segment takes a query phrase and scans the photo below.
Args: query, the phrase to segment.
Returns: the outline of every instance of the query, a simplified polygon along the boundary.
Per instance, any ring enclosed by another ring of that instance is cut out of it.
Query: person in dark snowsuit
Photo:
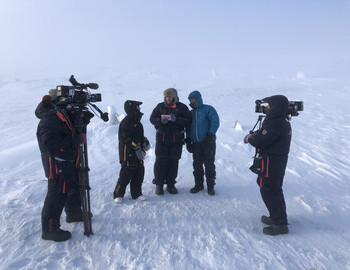
[[[60,216],[65,206],[66,218],[66,222],[75,222],[83,220],[80,199],[78,176],[76,166],[78,155],[78,146],[81,138],[73,137],[72,122],[72,116],[66,110],[55,105],[50,100],[50,96],[44,96],[43,100],[37,107],[35,111],[36,116],[40,119],[36,133],[41,155],[42,163],[45,171],[45,175],[48,179],[48,189],[41,215],[42,227],[42,238],[46,240],[63,241],[67,240],[71,237],[71,233],[60,229]]]
[[[253,166],[250,168],[254,173],[258,174],[257,182],[260,188],[260,192],[263,200],[269,212],[269,217],[262,216],[261,221],[265,224],[270,226],[264,228],[263,232],[270,235],[283,234],[288,233],[288,225],[285,201],[282,188],[285,171],[287,163],[291,140],[291,126],[287,118],[289,109],[289,101],[285,96],[279,95],[264,98],[261,103],[268,103],[266,117],[262,124],[261,128],[252,134],[247,134],[243,142],[249,143],[256,148],[256,153]]]
[[[121,168],[116,186],[113,195],[115,202],[120,203],[125,194],[127,185],[130,183],[130,190],[132,199],[144,200],[145,198],[142,194],[142,185],[145,171],[144,166],[143,159],[145,155],[145,151],[149,149],[149,143],[146,137],[144,137],[144,131],[142,123],[140,121],[143,114],[140,110],[140,106],[143,102],[128,100],[124,103],[124,108],[127,115],[120,123],[118,132],[119,146],[119,157]]]
[[[204,174],[206,177],[208,195],[214,195],[215,193],[214,187],[216,176],[215,162],[216,142],[216,136],[215,136],[220,124],[219,117],[213,106],[203,104],[203,100],[199,91],[194,91],[189,94],[188,99],[190,100],[191,112],[191,116],[192,120],[189,131],[189,138],[186,139],[186,146],[188,151],[193,154],[193,173],[195,180],[195,186],[189,191],[192,193],[196,193],[204,189]],[[205,168],[205,172],[204,173],[203,164]]]
[[[169,88],[164,91],[164,102],[159,103],[154,109],[150,117],[150,121],[156,129],[156,147],[155,151],[156,157],[156,161],[154,167],[156,190],[156,194],[160,195],[164,194],[163,185],[167,183],[167,191],[172,194],[177,194],[178,192],[175,186],[178,169],[178,163],[182,153],[182,148],[184,140],[184,135],[185,129],[190,123],[190,112],[186,105],[178,101],[177,91],[173,88]]]

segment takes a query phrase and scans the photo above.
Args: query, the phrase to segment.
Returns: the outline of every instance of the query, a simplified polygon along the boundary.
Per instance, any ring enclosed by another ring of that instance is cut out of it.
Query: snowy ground
[[[350,101],[350,83],[327,75],[317,77],[299,72],[282,74],[252,73],[211,70],[194,73],[173,71],[161,72],[150,69],[137,71],[108,71],[91,76],[87,74],[75,74],[78,81],[99,83],[103,101],[97,105],[104,111],[108,105],[114,105],[119,113],[123,113],[123,104],[126,99],[143,100],[142,110],[145,114],[142,120],[146,135],[154,145],[155,130],[149,121],[150,112],[161,99],[163,90],[169,87],[177,87],[181,101],[188,104],[187,95],[196,88],[202,92],[204,103],[213,105],[220,115],[221,125],[217,135],[217,194],[212,198],[204,192],[190,195],[189,190],[193,185],[191,156],[184,150],[180,165],[178,183],[179,195],[156,196],[151,181],[153,177],[154,147],[150,151],[145,163],[146,171],[142,192],[149,198],[144,202],[133,201],[127,191],[123,204],[117,206],[112,199],[112,194],[119,172],[117,141],[117,126],[110,126],[95,117],[88,128],[88,138],[93,226],[94,235],[90,237],[83,236],[83,224],[67,224],[63,213],[61,220],[62,228],[72,231],[72,239],[61,244],[41,240],[40,215],[47,187],[42,168],[35,135],[37,123],[34,113],[37,103],[48,90],[60,84],[67,84],[70,74],[41,78],[37,76],[0,76],[1,119],[0,172],[0,269],[7,269],[350,269],[350,180],[350,137],[349,107]],[[255,123],[257,116],[254,112],[254,100],[275,94],[284,94],[291,100],[303,100],[305,109],[300,116],[292,119],[293,136],[284,188],[291,232],[287,235],[273,237],[263,235],[259,216],[267,213],[255,181],[255,175],[248,170],[254,151],[252,147],[243,144],[242,140]],[[236,119],[242,124],[243,130],[233,129]]]

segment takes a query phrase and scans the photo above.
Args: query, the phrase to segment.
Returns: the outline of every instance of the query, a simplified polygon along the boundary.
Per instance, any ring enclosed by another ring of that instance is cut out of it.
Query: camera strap
[[[56,114],[60,120],[64,122],[65,124],[66,122],[66,124],[71,131],[72,133],[73,131],[72,125],[68,117],[65,116],[64,113],[60,112],[62,111],[57,111]]]

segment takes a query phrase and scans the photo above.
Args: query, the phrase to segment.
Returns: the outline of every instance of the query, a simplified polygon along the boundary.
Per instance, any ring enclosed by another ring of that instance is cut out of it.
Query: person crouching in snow
[[[149,141],[144,136],[144,131],[142,123],[140,121],[143,114],[140,110],[140,106],[143,102],[128,100],[124,103],[124,108],[127,115],[120,123],[118,132],[119,144],[119,156],[121,167],[118,180],[113,195],[114,201],[117,203],[121,203],[125,193],[127,185],[130,183],[130,190],[132,199],[144,200],[147,198],[142,195],[142,185],[144,177],[144,172],[145,172],[143,160],[145,158],[146,152],[150,147]]]
[[[270,235],[286,234],[289,233],[285,201],[282,188],[283,180],[287,163],[291,140],[291,126],[287,118],[288,115],[289,103],[288,99],[281,94],[262,99],[260,103],[268,103],[266,117],[262,124],[262,127],[253,133],[245,136],[244,143],[249,143],[256,148],[256,154],[254,160],[254,164],[250,168],[254,173],[258,174],[257,182],[260,188],[260,192],[263,200],[269,212],[269,217],[265,216],[261,216],[261,222],[269,226],[263,228],[263,233]]]

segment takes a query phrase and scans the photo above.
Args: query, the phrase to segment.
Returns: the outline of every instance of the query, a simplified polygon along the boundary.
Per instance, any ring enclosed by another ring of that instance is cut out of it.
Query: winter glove
[[[144,151],[148,151],[149,150],[151,146],[149,140],[145,137],[144,136],[143,149]]]
[[[144,160],[146,156],[146,152],[144,151],[140,145],[140,143],[139,143],[135,146],[134,146],[134,150],[136,155],[139,160]],[[134,145],[134,143],[132,144]]]
[[[215,135],[211,133],[208,132],[205,139],[204,138],[204,143],[206,144],[210,144],[214,141]]]
[[[170,114],[170,121],[175,122],[176,120],[176,116],[174,114]]]
[[[250,142],[247,140],[253,135],[251,134],[247,134],[244,138],[244,143],[248,144],[246,143]]]
[[[186,146],[186,148],[189,153],[193,153],[193,145],[190,140],[190,138],[186,138],[185,140]]]
[[[94,115],[92,112],[88,111],[84,111],[83,113],[83,117],[82,121],[83,119],[83,123],[86,127],[90,122],[90,119],[95,116]]]
[[[163,125],[168,123],[168,119],[167,118],[163,118],[162,117],[161,122]]]

